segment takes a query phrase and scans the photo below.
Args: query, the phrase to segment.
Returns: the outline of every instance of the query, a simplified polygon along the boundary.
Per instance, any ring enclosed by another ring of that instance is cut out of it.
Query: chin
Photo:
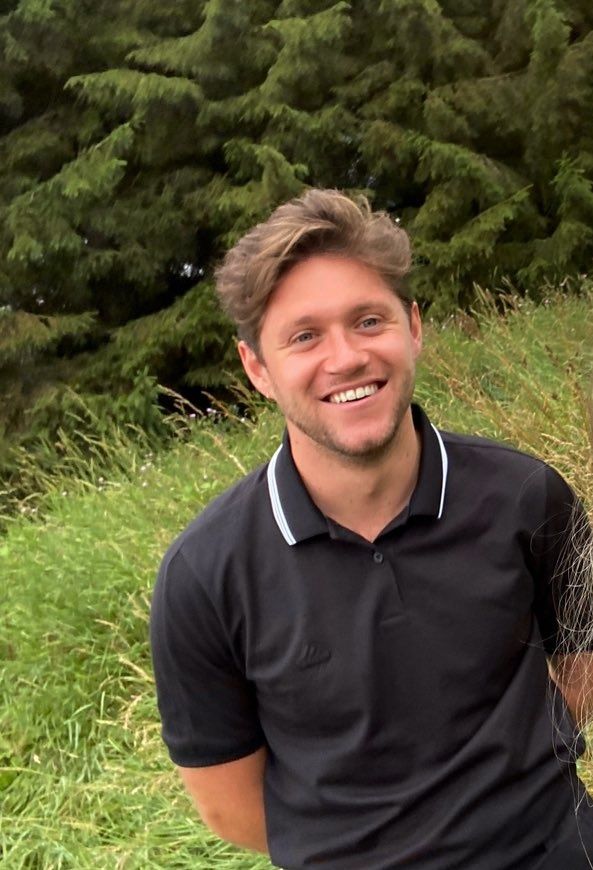
[[[336,454],[351,460],[364,462],[377,459],[388,453],[396,437],[396,433],[390,432],[382,438],[378,438],[375,434],[373,438],[349,442],[328,441],[324,446]]]

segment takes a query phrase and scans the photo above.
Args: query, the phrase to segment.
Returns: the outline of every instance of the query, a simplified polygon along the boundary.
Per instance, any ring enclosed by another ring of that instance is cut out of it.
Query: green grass
[[[271,409],[260,408],[257,425],[238,422],[214,426],[195,420],[173,448],[156,455],[144,453],[123,434],[113,446],[113,462],[104,462],[101,481],[87,471],[83,457],[73,455],[68,473],[44,477],[44,496],[21,505],[21,516],[10,521],[0,542],[0,571],[3,593],[0,627],[0,801],[0,859],[7,868],[185,868],[195,870],[269,867],[266,861],[221,843],[201,826],[172,769],[160,739],[147,641],[149,599],[157,565],[169,541],[210,499],[248,469],[269,456],[281,433],[281,421]],[[586,422],[586,403],[593,373],[593,298],[554,299],[541,308],[511,304],[503,318],[486,307],[477,318],[460,317],[445,328],[428,327],[425,355],[419,378],[418,396],[436,422],[449,428],[491,435],[542,455],[562,471],[593,507],[593,474]]]
[[[149,598],[158,562],[171,538],[209,499],[240,475],[243,461],[251,465],[265,458],[280,426],[270,414],[257,430],[239,426],[224,439],[197,426],[191,441],[139,465],[126,476],[121,471],[96,488],[70,479],[57,481],[35,514],[11,523],[0,545],[0,566],[5,592],[0,640],[3,663],[0,732],[2,807],[0,854],[6,867],[123,867],[252,868],[269,866],[266,861],[237,852],[203,831],[173,772],[160,739],[147,644]]]
[[[461,314],[443,327],[429,326],[427,332],[416,395],[433,419],[445,428],[483,435],[507,442],[543,458],[559,470],[588,504],[593,508],[593,439],[591,408],[593,396],[593,292],[583,297],[553,295],[546,304],[537,306],[529,301],[509,298],[503,315],[497,313],[492,302],[486,296],[479,313],[472,317]]]

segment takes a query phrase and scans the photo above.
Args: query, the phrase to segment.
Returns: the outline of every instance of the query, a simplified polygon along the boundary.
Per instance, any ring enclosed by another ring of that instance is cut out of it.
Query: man
[[[568,581],[561,567],[576,502],[565,482],[544,463],[491,441],[439,432],[411,401],[422,333],[418,308],[403,289],[411,258],[407,236],[384,215],[333,191],[313,190],[281,207],[230,250],[217,276],[220,299],[239,327],[239,353],[248,378],[261,393],[276,402],[286,419],[286,438],[270,461],[213,502],[171,546],[162,564],[153,602],[152,641],[164,740],[204,821],[225,840],[266,853],[283,868],[458,870],[531,870],[588,867],[580,840],[592,837],[588,818],[575,823],[575,797],[580,794],[574,766],[549,713],[547,657],[560,652],[556,603]]]

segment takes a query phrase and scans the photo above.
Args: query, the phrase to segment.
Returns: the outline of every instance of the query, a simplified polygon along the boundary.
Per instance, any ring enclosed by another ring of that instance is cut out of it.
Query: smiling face
[[[259,354],[244,342],[239,342],[239,350],[246,373],[256,388],[277,403],[285,417],[295,459],[298,452],[328,452],[352,460],[367,461],[385,454],[395,443],[403,420],[409,412],[414,383],[415,363],[421,348],[421,326],[417,305],[413,303],[409,316],[401,302],[377,273],[358,261],[331,255],[318,255],[298,263],[284,275],[276,287],[267,305],[261,328]]]

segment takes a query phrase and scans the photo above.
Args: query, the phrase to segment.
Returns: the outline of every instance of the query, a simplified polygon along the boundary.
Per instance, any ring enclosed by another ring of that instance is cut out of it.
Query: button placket
[[[399,620],[403,614],[403,604],[398,581],[392,564],[386,553],[378,549],[372,548],[370,554],[374,566],[371,570],[375,578],[375,582],[385,584],[385,596],[380,620],[380,624],[389,623]]]

